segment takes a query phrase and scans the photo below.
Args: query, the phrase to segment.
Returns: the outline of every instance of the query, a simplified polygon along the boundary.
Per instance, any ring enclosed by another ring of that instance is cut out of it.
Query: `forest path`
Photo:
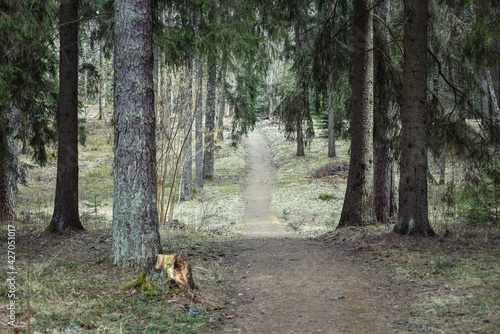
[[[244,235],[231,245],[235,254],[230,258],[231,282],[234,292],[234,318],[228,321],[224,332],[253,333],[388,333],[393,313],[387,309],[388,297],[377,289],[378,285],[370,279],[371,275],[335,254],[332,249],[317,241],[305,239],[294,233],[285,231],[285,227],[273,214],[270,208],[271,197],[276,178],[271,156],[267,143],[260,133],[255,131],[250,134],[246,143],[249,153],[245,212],[247,221],[244,227]]]

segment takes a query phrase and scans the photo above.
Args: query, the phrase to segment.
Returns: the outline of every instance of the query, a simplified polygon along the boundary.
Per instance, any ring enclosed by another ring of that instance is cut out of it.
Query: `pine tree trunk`
[[[203,178],[206,179],[206,178],[213,179],[214,173],[214,140],[215,132],[214,134],[215,126],[215,102],[216,80],[216,65],[212,63],[209,67],[209,72],[207,92],[207,105],[205,126],[206,130],[205,135],[205,148],[203,160]]]
[[[197,193],[203,189],[203,154],[204,138],[202,129],[203,127],[203,100],[202,102],[203,83],[202,66],[200,60],[196,60],[196,75],[197,79],[195,117],[195,152],[196,156],[195,161],[195,179],[194,188]]]
[[[295,48],[296,62],[296,68],[295,79],[296,89],[295,93],[299,98],[295,100],[302,103],[305,105],[304,100],[303,94],[307,94],[303,90],[303,86],[301,82],[301,75],[299,62],[300,56],[301,47],[300,30],[300,23],[297,17],[294,20]],[[297,156],[305,156],[303,135],[302,126],[302,116],[303,110],[299,110],[299,112],[294,116],[296,119],[296,128]]]
[[[488,95],[488,84],[487,80],[486,75],[483,75],[481,79],[482,88],[484,92],[481,98],[481,108],[482,116],[484,120],[488,120],[490,116],[489,100]]]
[[[1,121],[0,124],[5,124],[7,128],[5,137],[6,142],[0,143],[3,146],[9,151],[3,153],[0,159],[0,223],[15,221],[17,216],[16,209],[16,199],[18,187],[18,116],[19,114],[17,108],[9,105],[9,103],[5,103],[4,106],[9,110],[3,111],[5,112],[0,111],[0,115],[4,116],[5,120]]]
[[[156,197],[156,155],[153,66],[152,16],[150,0],[115,0],[115,16],[114,39],[115,46],[114,65],[115,72],[114,111],[115,115],[113,221],[113,246],[112,260],[116,266],[144,266],[156,262],[157,254],[161,253]]]
[[[394,159],[394,146],[393,142],[394,130],[394,112],[392,104],[393,95],[392,97],[393,86],[391,82],[391,73],[387,62],[391,60],[391,52],[389,46],[389,34],[385,25],[374,19],[374,32],[375,54],[374,52],[375,84],[374,91],[375,97],[374,120],[374,186],[375,210],[377,221],[383,224],[389,224],[396,214],[396,197],[395,182]],[[390,0],[384,0],[377,5],[376,11],[381,20],[389,23],[390,17]]]
[[[103,79],[104,74],[103,71],[103,66],[102,57],[103,59],[102,52],[102,47],[103,46],[99,45],[99,68],[100,74],[99,81],[98,102],[98,106],[99,112],[98,119],[101,120],[103,119],[103,110],[102,95],[104,94]]]
[[[346,194],[338,227],[353,226],[363,226],[375,223],[374,200],[373,155],[373,28],[373,0],[354,0],[354,45],[352,101],[351,142],[351,154]]]
[[[221,69],[221,83],[220,98],[219,113],[217,129],[217,137],[220,141],[224,140],[223,130],[223,122],[225,107],[225,71]]]
[[[332,70],[329,75],[328,98],[328,157],[336,157],[335,137],[334,124],[334,106],[335,102],[334,81],[334,76]]]
[[[334,64],[330,63],[329,73],[328,78],[328,157],[336,157],[335,137],[334,124],[335,98],[335,89],[334,85],[335,81],[334,74]],[[327,19],[330,20],[328,29],[333,31],[334,27],[333,20],[333,4],[329,4],[327,12]],[[329,47],[329,52],[332,53],[332,46]]]
[[[427,88],[427,41],[428,0],[405,0],[404,5],[404,57],[403,70],[402,113],[401,119],[402,131],[399,195],[399,214],[394,231],[401,235],[419,234],[426,236],[436,235],[429,224],[428,212],[427,173],[428,169],[427,154],[428,117]]]
[[[183,122],[184,134],[185,140],[183,152],[183,164],[182,177],[181,194],[180,196],[183,201],[191,198],[193,194],[192,162],[192,127],[193,123],[192,102],[192,63],[191,59],[188,59],[185,71],[185,79],[186,83],[183,85],[185,91],[183,101],[184,99]]]
[[[60,2],[60,50],[59,89],[59,103],[57,115],[58,141],[58,152],[56,189],[53,215],[47,230],[52,231],[60,231],[68,228],[77,229],[84,229],[79,218],[78,173],[79,169],[78,164],[78,22],[78,0],[69,0]]]

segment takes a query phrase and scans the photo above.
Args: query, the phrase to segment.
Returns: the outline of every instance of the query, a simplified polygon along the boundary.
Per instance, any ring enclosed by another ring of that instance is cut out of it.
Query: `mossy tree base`
[[[143,292],[155,290],[162,291],[168,294],[178,295],[183,293],[189,298],[191,302],[205,306],[209,311],[223,308],[218,306],[213,302],[202,296],[200,291],[196,289],[193,278],[190,264],[184,259],[178,258],[177,254],[173,254],[167,255],[159,254],[155,265],[148,265],[136,280],[120,288],[120,290],[124,290],[137,289]]]

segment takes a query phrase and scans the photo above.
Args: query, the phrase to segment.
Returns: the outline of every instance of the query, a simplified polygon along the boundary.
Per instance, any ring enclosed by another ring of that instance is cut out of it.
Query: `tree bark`
[[[220,99],[219,112],[217,130],[217,137],[220,141],[224,140],[223,127],[223,123],[225,107],[225,71],[221,69],[221,82]]]
[[[351,152],[349,172],[345,198],[338,227],[353,226],[363,226],[375,223],[374,202],[373,153],[373,37],[373,0],[354,0],[354,45],[352,101],[351,138]]]
[[[206,130],[205,133],[205,148],[203,160],[203,179],[213,179],[214,173],[214,140],[215,132],[214,134],[215,126],[215,101],[216,79],[216,66],[213,62],[209,67],[209,71],[207,95],[207,105],[205,125]]]
[[[6,149],[0,158],[0,223],[15,221],[17,217],[16,206],[16,199],[18,187],[18,128],[18,116],[19,114],[18,109],[6,102],[3,106],[7,108],[4,112],[0,111],[0,115],[4,116],[5,118],[0,124],[6,124],[5,138],[4,136],[5,142],[0,143]]]
[[[78,164],[78,0],[62,0],[60,6],[60,50],[59,89],[59,103],[57,115],[58,145],[57,177],[53,216],[47,230],[52,231],[60,231],[68,228],[77,229],[84,229],[79,218],[78,173],[79,169]]]
[[[328,157],[336,157],[335,133],[334,128],[334,122],[335,100],[335,90],[334,84],[335,80],[334,75],[334,64],[330,63],[329,73],[328,78]],[[327,17],[330,21],[328,29],[334,29],[333,18],[333,4],[328,5]],[[331,48],[333,47],[329,46],[330,52],[332,52]]]
[[[428,213],[427,175],[428,168],[427,157],[428,115],[427,90],[427,42],[428,0],[404,0],[404,51],[402,105],[402,135],[400,169],[399,200],[399,214],[394,231],[399,234],[406,235],[419,234],[425,236],[436,235],[429,224]]]
[[[333,71],[330,71],[329,75],[328,98],[328,157],[336,157],[335,133],[334,128],[334,110],[335,99],[334,82],[334,78]]]
[[[153,67],[152,13],[150,0],[116,0],[114,4],[115,19],[114,36],[115,49],[114,64],[115,73],[114,80],[114,107],[115,119],[114,142],[114,182],[113,205],[113,239],[112,260],[116,266],[144,266],[156,262],[157,254],[161,253],[156,197],[156,154]]]
[[[300,30],[300,22],[297,16],[294,20],[295,47],[296,61],[296,76],[295,80],[296,86],[296,90],[295,94],[300,97],[296,101],[304,102],[302,94],[307,94],[303,90],[301,79],[301,75],[299,62],[300,56],[301,47]],[[295,114],[296,120],[296,126],[297,156],[305,156],[304,146],[304,142],[302,128],[302,116],[303,110],[299,108],[297,116]],[[298,13],[294,14],[298,16]]]
[[[192,103],[192,63],[191,59],[188,59],[185,71],[185,79],[186,83],[184,85],[184,103],[183,118],[184,136],[185,140],[183,152],[183,169],[182,173],[181,200],[186,200],[191,198],[193,194],[192,160],[192,126],[193,122]]]
[[[203,145],[204,147],[203,139],[204,141],[202,127],[203,129],[203,103],[202,99],[203,85],[203,79],[201,61],[196,59],[196,68],[197,86],[196,90],[195,127],[195,152],[196,156],[195,161],[195,177],[194,188],[197,193],[203,189]]]
[[[391,60],[391,51],[389,47],[389,34],[386,27],[379,20],[374,20],[374,43],[375,47],[374,60],[374,77],[375,82],[374,93],[375,97],[374,120],[374,187],[375,209],[376,218],[379,223],[386,224],[390,223],[396,214],[396,196],[394,162],[394,145],[393,140],[395,123],[394,120],[395,115],[392,104],[393,95],[392,97],[393,88],[389,66],[388,64]],[[390,0],[385,0],[377,4],[376,11],[380,19],[386,22],[390,21]]]

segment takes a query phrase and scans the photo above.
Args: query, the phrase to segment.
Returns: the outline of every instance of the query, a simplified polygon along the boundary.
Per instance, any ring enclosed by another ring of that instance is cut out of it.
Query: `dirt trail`
[[[245,214],[247,219],[244,236],[233,244],[235,253],[231,259],[232,280],[235,296],[234,317],[225,328],[225,332],[259,333],[390,333],[393,313],[387,297],[378,290],[377,283],[372,282],[371,275],[334,254],[332,249],[317,241],[304,239],[292,232],[285,231],[285,227],[272,213],[269,206],[275,181],[275,174],[267,144],[263,137],[257,132],[252,132],[247,141],[249,153],[249,170],[247,178]]]

